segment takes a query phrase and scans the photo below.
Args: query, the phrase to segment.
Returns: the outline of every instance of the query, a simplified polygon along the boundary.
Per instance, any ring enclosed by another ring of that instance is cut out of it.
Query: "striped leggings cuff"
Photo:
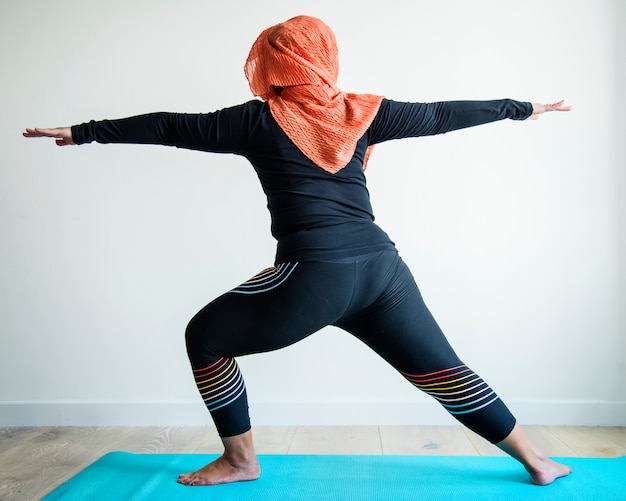
[[[465,365],[455,367],[425,374],[409,374],[401,372],[404,377],[416,387],[436,399],[450,414],[457,415],[469,414],[484,408],[498,400],[499,398],[489,385],[485,382],[475,373]]]
[[[193,371],[197,387],[209,411],[215,411],[224,407],[236,401],[245,391],[245,386],[243,378],[238,366],[234,358],[225,357],[221,357],[214,363],[207,367]]]

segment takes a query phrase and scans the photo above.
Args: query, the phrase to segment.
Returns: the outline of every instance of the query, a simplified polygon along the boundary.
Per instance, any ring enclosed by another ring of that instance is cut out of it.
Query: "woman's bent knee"
[[[201,311],[191,319],[186,328],[185,333],[185,339],[188,356],[193,366],[200,365],[212,359],[217,355],[213,349],[213,341],[212,343],[214,329],[212,329]]]

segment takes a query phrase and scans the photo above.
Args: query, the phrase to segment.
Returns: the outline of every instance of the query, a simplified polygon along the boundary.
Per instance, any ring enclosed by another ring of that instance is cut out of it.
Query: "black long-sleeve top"
[[[301,152],[282,130],[272,116],[267,103],[256,100],[211,113],[198,114],[155,113],[116,120],[93,121],[72,127],[72,138],[77,145],[90,142],[111,143],[160,144],[195,150],[242,155],[253,165],[266,195],[271,216],[271,232],[278,242],[276,261],[332,259],[363,254],[395,246],[388,236],[375,223],[362,163],[368,146],[389,140],[438,134],[504,119],[524,120],[532,114],[532,104],[508,99],[488,101],[459,101],[432,103],[402,103],[384,99],[375,119],[359,141],[351,161],[337,173],[332,174],[318,167]]]

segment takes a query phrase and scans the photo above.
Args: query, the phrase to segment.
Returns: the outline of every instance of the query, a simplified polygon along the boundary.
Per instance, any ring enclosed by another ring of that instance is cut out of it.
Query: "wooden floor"
[[[16,427],[0,429],[0,501],[16,500],[23,501],[37,500],[108,452],[119,451],[142,453],[221,453],[221,444],[214,428],[186,427]],[[253,430],[257,454],[325,454],[420,455],[502,455],[497,448],[471,432],[458,426],[432,427],[422,426],[416,427],[367,426],[363,427],[258,427]],[[617,457],[626,455],[626,428],[568,427],[531,426],[525,428],[532,441],[550,456]]]

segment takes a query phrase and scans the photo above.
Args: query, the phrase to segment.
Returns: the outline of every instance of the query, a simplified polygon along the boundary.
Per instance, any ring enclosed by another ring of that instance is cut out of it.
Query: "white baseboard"
[[[111,401],[82,402],[78,401],[0,401],[0,426],[186,426],[211,424],[210,416],[200,401],[159,401],[155,402]],[[254,401],[249,404],[253,425],[296,426],[331,425],[449,425],[457,423],[436,402],[280,402]],[[577,426],[626,426],[626,402],[586,401],[513,401],[506,402],[521,424],[532,425]]]

